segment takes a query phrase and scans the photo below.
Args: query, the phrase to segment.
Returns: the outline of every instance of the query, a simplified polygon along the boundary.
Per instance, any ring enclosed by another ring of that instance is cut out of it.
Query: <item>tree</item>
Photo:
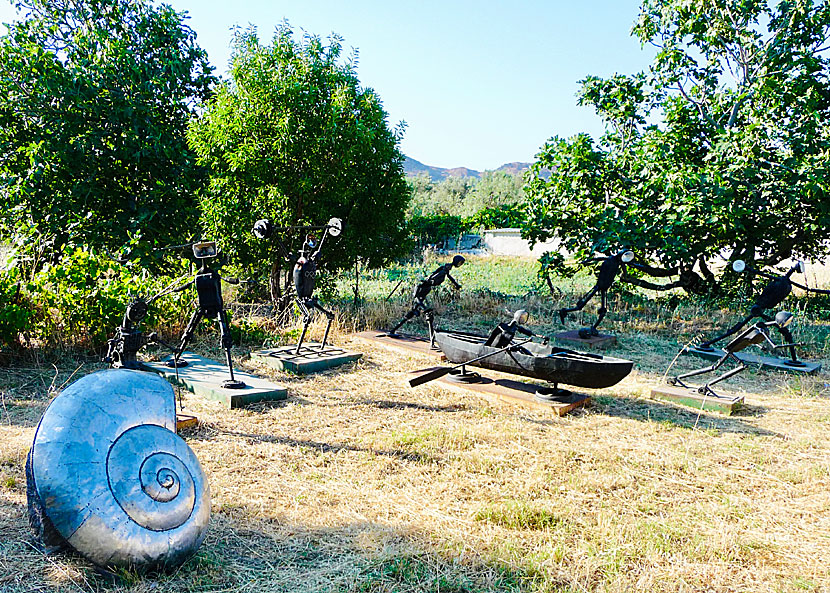
[[[273,300],[281,300],[289,278],[283,276],[286,267],[281,259],[273,260],[271,247],[254,238],[250,230],[258,218],[270,217],[278,225],[323,224],[336,215],[347,224],[336,248],[325,253],[326,271],[355,265],[359,258],[368,267],[380,267],[405,246],[404,212],[409,198],[403,175],[403,156],[398,147],[403,131],[402,126],[390,130],[379,96],[372,89],[362,87],[357,76],[355,59],[341,60],[342,40],[334,35],[326,41],[306,33],[298,38],[286,22],[277,27],[271,46],[261,45],[254,29],[236,33],[229,82],[220,85],[201,117],[193,122],[188,137],[202,164],[211,170],[210,182],[202,197],[204,226],[221,244],[232,263],[269,273]]]
[[[523,232],[534,241],[557,236],[580,260],[591,251],[629,247],[651,263],[654,275],[682,275],[676,283],[697,291],[718,285],[711,267],[718,258],[755,260],[760,265],[774,265],[789,257],[821,258],[827,253],[826,230],[830,224],[828,186],[830,99],[826,45],[830,28],[830,6],[827,2],[744,0],[645,0],[633,32],[642,42],[656,45],[658,52],[648,73],[602,79],[591,76],[581,81],[580,104],[593,106],[606,123],[606,133],[597,142],[583,133],[570,139],[553,138],[542,148],[528,184],[528,215]],[[550,257],[545,261],[557,272],[567,271],[563,258]],[[541,175],[546,168],[552,171],[549,181]]]
[[[202,175],[186,142],[186,128],[196,106],[207,96],[214,80],[204,51],[196,44],[195,33],[183,24],[184,17],[165,4],[154,8],[148,0],[20,0],[16,6],[27,14],[24,20],[13,23],[0,39],[0,229],[29,253],[35,267],[60,254],[65,246],[82,245],[115,249],[132,241],[136,256],[149,263],[153,258],[151,247],[190,236],[198,216],[195,192]]]

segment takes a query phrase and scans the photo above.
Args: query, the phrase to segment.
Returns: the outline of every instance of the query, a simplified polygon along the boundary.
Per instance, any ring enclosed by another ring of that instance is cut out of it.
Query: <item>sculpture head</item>
[[[732,268],[735,272],[739,273],[742,273],[746,268],[746,264],[743,260],[737,259],[739,260],[735,260],[732,264]]]
[[[265,239],[270,237],[273,232],[273,225],[270,220],[266,219],[262,219],[255,222],[252,231],[255,236],[259,239]]]
[[[779,311],[775,316],[775,322],[778,326],[782,328],[788,326],[792,322],[794,317],[793,314],[787,311]]]
[[[514,314],[513,318],[513,322],[519,325],[522,325],[527,322],[529,315],[527,311],[523,309],[518,309]]]
[[[633,251],[629,250],[624,250],[616,254],[623,263],[628,263],[634,260],[634,255]]]
[[[453,258],[452,262],[452,266],[454,267],[458,267],[462,266],[465,262],[466,261],[464,257],[460,255],[455,255]]]

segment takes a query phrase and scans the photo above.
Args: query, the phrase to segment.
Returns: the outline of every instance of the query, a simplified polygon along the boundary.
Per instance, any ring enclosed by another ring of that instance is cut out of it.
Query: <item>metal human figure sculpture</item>
[[[137,353],[144,346],[157,340],[156,333],[146,334],[139,327],[149,310],[149,302],[139,297],[134,300],[128,305],[120,326],[116,329],[115,336],[107,341],[108,349],[101,362],[109,363],[114,368],[122,368],[138,370],[140,365],[137,359]]]
[[[830,291],[809,288],[805,285],[792,281],[791,276],[795,273],[804,273],[804,262],[798,261],[784,274],[776,276],[750,267],[742,260],[736,260],[732,265],[733,270],[739,273],[748,270],[772,280],[765,286],[753,305],[747,316],[722,334],[697,346],[698,350],[712,350],[714,344],[738,332],[752,320],[756,318],[762,319],[766,322],[770,322],[774,319],[764,312],[768,309],[774,309],[784,301],[791,293],[794,286],[813,293],[828,294]],[[790,359],[784,363],[793,366],[803,366],[804,363],[798,360],[792,335],[787,325],[771,325],[777,329],[788,344]]]
[[[460,289],[461,285],[450,275],[451,269],[461,267],[465,262],[465,257],[456,254],[451,262],[441,265],[428,277],[417,284],[413,291],[413,303],[411,308],[397,324],[387,334],[395,337],[397,331],[406,323],[412,319],[423,314],[427,323],[430,337],[430,347],[435,349],[434,334],[434,310],[426,304],[426,298],[434,288],[441,285],[446,278],[451,282],[455,289]]]
[[[315,309],[323,313],[327,319],[327,324],[319,350],[324,352],[334,314],[320,305],[319,301],[313,294],[316,282],[317,269],[321,256],[323,245],[328,236],[336,237],[340,235],[343,227],[342,220],[338,218],[331,218],[325,226],[316,226],[274,227],[269,220],[263,219],[256,222],[252,231],[257,238],[264,239],[274,236],[276,231],[295,230],[325,230],[318,244],[315,236],[311,234],[306,235],[303,245],[294,263],[292,276],[294,285],[296,302],[303,318],[303,328],[294,353],[299,355]],[[288,261],[295,259],[288,251],[283,243],[277,239],[278,245]]]
[[[511,321],[506,323],[501,322],[492,330],[484,344],[485,346],[489,346],[497,348],[503,348],[509,346],[514,340],[516,333],[522,334],[528,337],[536,337],[541,338],[543,344],[549,344],[549,337],[543,335],[537,334],[526,328],[522,324],[527,322],[528,314],[526,310],[521,309],[516,311]]]
[[[220,329],[221,343],[222,347],[225,351],[230,378],[222,383],[222,387],[230,389],[240,389],[247,386],[244,382],[236,379],[234,375],[231,351],[233,343],[227,316],[223,304],[221,285],[223,279],[217,270],[211,269],[208,263],[210,259],[217,257],[218,253],[215,242],[201,242],[192,245],[193,255],[202,263],[194,278],[185,284],[178,287],[173,291],[180,291],[195,284],[198,300],[197,308],[193,313],[182,335],[179,345],[175,348],[173,358],[167,361],[167,366],[174,368],[182,367],[187,365],[187,361],[179,359],[198,326],[203,318],[217,321]],[[228,283],[237,284],[239,280],[225,279]]]
[[[579,336],[584,339],[599,335],[597,328],[607,313],[607,295],[608,291],[621,271],[624,272],[625,266],[634,259],[634,253],[629,250],[623,250],[613,255],[600,258],[592,258],[582,263],[589,263],[593,261],[602,261],[597,276],[597,282],[591,290],[578,300],[575,306],[558,310],[561,323],[564,323],[568,313],[582,310],[589,301],[599,292],[601,297],[601,302],[597,319],[590,328],[581,328],[578,332]]]
[[[788,348],[792,350],[794,346],[791,335],[787,327],[793,319],[793,315],[786,311],[779,311],[774,318],[767,318],[746,329],[725,346],[723,355],[712,365],[669,378],[668,383],[672,385],[678,385],[690,389],[695,389],[695,387],[684,383],[684,379],[715,371],[731,358],[738,366],[696,388],[698,394],[721,397],[712,390],[711,386],[732,376],[743,371],[748,366],[745,362],[736,356],[736,353],[754,344],[760,344],[765,342],[775,349]],[[769,336],[769,327],[775,327],[790,342],[778,345],[773,342]]]

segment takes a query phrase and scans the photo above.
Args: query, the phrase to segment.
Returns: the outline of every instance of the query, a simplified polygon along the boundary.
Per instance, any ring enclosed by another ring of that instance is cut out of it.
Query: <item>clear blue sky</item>
[[[639,0],[524,0],[512,1],[425,0],[404,2],[392,0],[171,0],[175,9],[189,12],[191,25],[220,75],[227,70],[231,26],[255,24],[263,41],[270,41],[275,25],[285,18],[294,26],[325,37],[333,31],[344,37],[344,46],[359,49],[358,74],[363,84],[378,91],[393,124],[404,119],[408,125],[401,148],[408,155],[429,165],[448,167],[464,166],[480,170],[492,169],[511,161],[531,161],[542,144],[553,135],[568,136],[584,130],[596,136],[602,132],[601,123],[591,109],[575,106],[576,81],[590,74],[608,76],[616,72],[629,73],[646,68],[653,53],[628,34],[638,12]],[[0,0],[0,22],[13,21],[15,12],[7,0]]]

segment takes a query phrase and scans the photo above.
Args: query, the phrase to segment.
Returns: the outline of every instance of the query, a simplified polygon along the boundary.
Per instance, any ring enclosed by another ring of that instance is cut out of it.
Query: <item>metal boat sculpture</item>
[[[69,546],[99,566],[139,569],[168,569],[179,565],[196,551],[204,539],[210,515],[210,498],[207,480],[194,453],[175,432],[176,421],[174,392],[169,383],[157,375],[134,370],[111,369],[90,374],[73,383],[52,401],[38,425],[26,465],[29,521],[38,538],[48,547]]]
[[[525,340],[517,349],[505,349],[486,345],[487,337],[469,333],[436,331],[435,336],[436,342],[449,361],[456,364],[469,363],[474,366],[543,380],[556,384],[560,383],[585,388],[605,388],[615,385],[628,375],[632,369],[633,361],[571,350]]]

